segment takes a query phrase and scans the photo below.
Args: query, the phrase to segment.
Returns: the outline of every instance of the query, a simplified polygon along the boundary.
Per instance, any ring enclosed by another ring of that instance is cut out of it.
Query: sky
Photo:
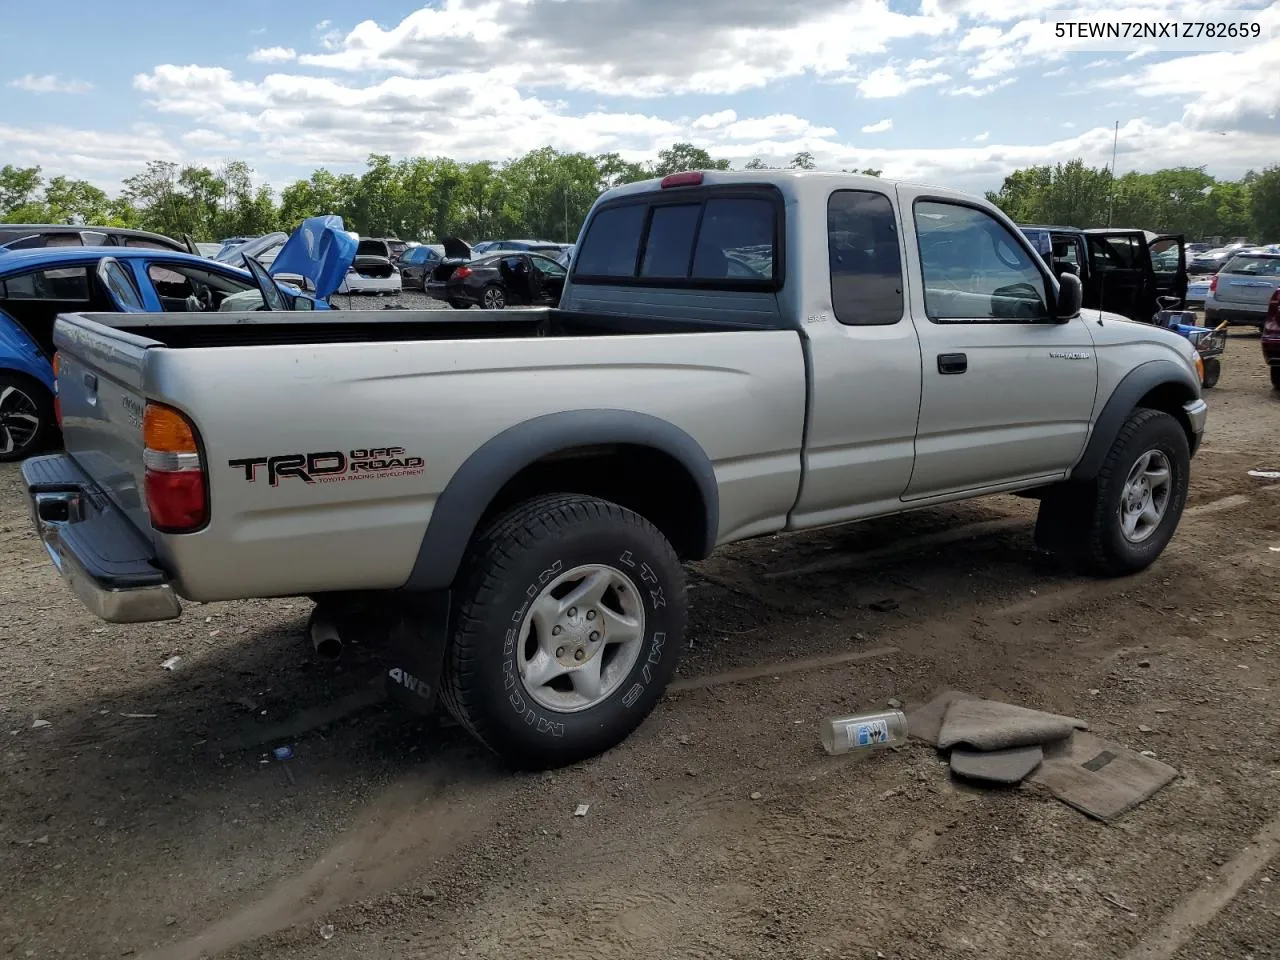
[[[1118,172],[1189,164],[1227,179],[1280,161],[1280,1],[1233,0],[1262,26],[1263,38],[1245,43],[1125,40],[1108,50],[1056,38],[1052,25],[1064,8],[1081,17],[1118,7],[1103,0],[629,0],[274,0],[231,0],[163,5],[151,0],[115,0],[51,14],[37,3],[8,4],[0,24],[0,161],[85,178],[111,191],[151,159],[208,164],[244,158],[263,181],[278,187],[317,168],[359,171],[369,153],[502,160],[540,146],[647,159],[675,141],[692,142],[739,165],[756,156],[780,164],[807,150],[823,169],[877,167],[884,175],[978,191],[995,188],[1015,168],[1081,158],[1095,166],[1110,165],[1114,140]],[[1204,20],[1204,6],[1167,0],[1128,0],[1122,10],[1150,22]]]

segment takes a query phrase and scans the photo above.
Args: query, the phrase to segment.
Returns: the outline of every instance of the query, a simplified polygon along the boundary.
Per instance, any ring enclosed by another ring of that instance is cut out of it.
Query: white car
[[[1204,304],[1206,325],[1216,326],[1224,320],[1233,325],[1262,326],[1267,314],[1272,296],[1280,286],[1280,254],[1249,252],[1233,256],[1211,280]]]
[[[354,260],[337,292],[349,294],[384,294],[399,295],[402,290],[402,279],[399,269],[395,266],[388,243],[384,239],[362,238],[359,242]]]

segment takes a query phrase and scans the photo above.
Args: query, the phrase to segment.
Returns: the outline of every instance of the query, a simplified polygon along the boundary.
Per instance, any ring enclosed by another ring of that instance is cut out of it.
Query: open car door
[[[114,257],[104,257],[98,264],[96,272],[98,279],[117,312],[146,312],[146,308],[131,272]]]
[[[1188,274],[1185,244],[1183,235],[1160,235],[1148,238],[1148,248],[1154,276],[1155,296],[1176,298],[1180,302],[1185,301],[1188,285]]]
[[[276,311],[285,311],[289,309],[289,300],[266,270],[258,261],[251,256],[245,256],[245,265],[257,283],[262,296],[263,304],[262,309]]]
[[[198,256],[203,256],[200,251],[198,246],[191,235],[188,233],[183,233],[183,241],[187,251],[193,255]]]
[[[1146,236],[1141,230],[1089,230],[1085,234],[1091,270],[1084,283],[1083,302],[1086,307],[1112,312],[1134,320],[1149,322],[1156,311],[1152,271]]]

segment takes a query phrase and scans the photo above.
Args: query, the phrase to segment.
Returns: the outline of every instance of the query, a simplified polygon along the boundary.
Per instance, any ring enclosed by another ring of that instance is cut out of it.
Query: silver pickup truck
[[[389,688],[426,710],[438,697],[481,742],[520,765],[549,766],[596,754],[627,737],[656,703],[674,668],[686,623],[685,561],[697,561],[729,541],[869,518],[1006,490],[1040,499],[1037,541],[1109,576],[1137,571],[1156,560],[1178,525],[1206,415],[1193,349],[1183,337],[1082,307],[1078,278],[1055,279],[1015,225],[990,203],[942,189],[856,176],[795,172],[692,172],[616,188],[599,197],[584,225],[559,309],[527,311],[62,315],[55,330],[59,411],[67,453],[26,461],[23,471],[37,528],[70,587],[97,616],[119,623],[179,617],[181,597],[203,601],[305,594],[328,630],[375,630],[390,639]]]

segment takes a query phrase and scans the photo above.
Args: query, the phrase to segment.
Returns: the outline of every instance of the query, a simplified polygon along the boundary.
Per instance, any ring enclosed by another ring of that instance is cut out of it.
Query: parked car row
[[[341,281],[354,255],[355,244],[337,216],[308,220],[271,255],[279,274],[302,277],[311,293],[279,280],[250,255],[244,258],[244,268],[160,245],[58,243],[14,249],[0,248],[0,461],[15,461],[46,447],[58,431],[55,416],[54,322],[61,313],[225,314],[231,312],[329,310],[328,298]],[[130,240],[136,230],[115,235]],[[186,325],[194,335],[200,323]]]

